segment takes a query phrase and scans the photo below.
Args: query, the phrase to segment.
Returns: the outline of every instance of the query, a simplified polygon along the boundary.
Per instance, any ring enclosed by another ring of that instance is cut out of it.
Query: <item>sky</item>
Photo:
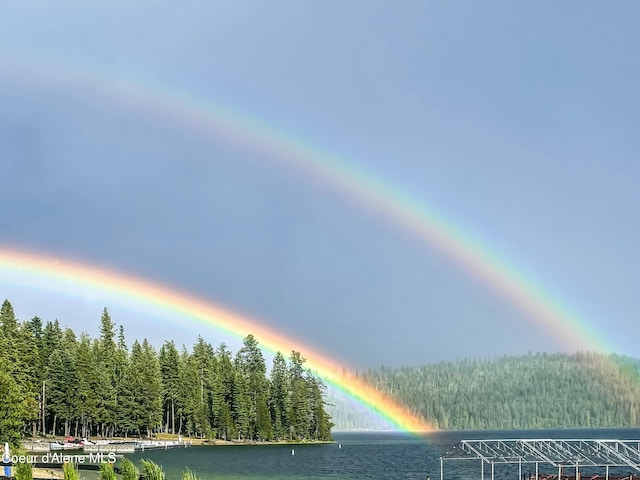
[[[602,350],[637,355],[640,265],[639,98],[640,5],[635,2],[541,1],[537,2],[323,1],[125,1],[101,2],[19,0],[0,4],[0,245],[72,259],[170,285],[249,316],[355,369],[405,365],[541,351],[573,351],[572,335],[560,335],[453,257],[344,187],[301,165],[288,162],[274,149],[255,148],[257,132],[316,154],[316,166],[333,157],[344,170],[377,179],[396,195],[433,212],[458,233],[523,275],[577,318],[576,337],[590,330]],[[9,299],[21,321],[37,315],[97,336],[100,314],[105,306],[130,339],[146,337],[159,346],[166,338],[190,346],[199,333],[214,345],[239,341],[151,310],[132,309],[103,293],[80,288],[71,295],[5,274],[0,279],[0,297]],[[159,92],[211,111],[218,108],[241,120],[232,138],[203,131],[201,125],[166,108],[144,109],[134,100]]]

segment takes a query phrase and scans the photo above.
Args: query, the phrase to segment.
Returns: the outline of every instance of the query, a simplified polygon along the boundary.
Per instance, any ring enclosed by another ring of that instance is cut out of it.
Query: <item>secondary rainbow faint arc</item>
[[[63,65],[63,58],[53,63],[51,59],[23,60],[0,60],[0,64],[23,83],[30,83],[46,88],[52,86],[90,94],[97,100],[104,100],[161,122],[220,141],[228,142],[240,148],[258,153],[260,158],[311,175],[326,185],[359,202],[443,253],[527,314],[530,318],[575,349],[603,349],[607,337],[586,319],[564,304],[537,282],[528,277],[522,269],[476,239],[472,235],[441,216],[424,202],[410,196],[364,167],[306,143],[257,121],[179,90],[152,84],[149,80],[138,85],[126,78],[102,71],[93,71],[87,66]]]
[[[3,272],[9,275],[9,282],[12,274],[26,274],[53,280],[68,282],[75,286],[90,287],[160,308],[164,311],[175,312],[181,321],[186,317],[241,338],[252,333],[264,348],[274,353],[279,351],[286,355],[293,350],[299,351],[307,360],[306,366],[326,381],[399,429],[410,432],[427,432],[435,429],[431,425],[389,396],[379,391],[349,372],[326,356],[297,340],[292,339],[245,316],[177,289],[137,277],[74,261],[52,257],[39,253],[22,251],[0,246],[0,282]]]

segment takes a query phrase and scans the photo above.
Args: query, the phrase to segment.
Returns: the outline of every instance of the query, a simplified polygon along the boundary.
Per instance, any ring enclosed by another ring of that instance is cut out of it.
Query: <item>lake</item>
[[[334,432],[335,443],[311,445],[219,446],[205,446],[163,451],[153,451],[127,455],[133,460],[148,458],[163,466],[168,480],[179,479],[184,466],[194,470],[202,480],[215,479],[233,480],[262,479],[312,480],[408,479],[425,480],[429,475],[432,480],[440,480],[440,455],[453,445],[463,439],[522,438],[603,438],[640,439],[640,429],[599,429],[595,430],[540,430],[441,432],[422,437],[390,432]],[[445,480],[480,479],[480,461],[445,462]],[[512,469],[500,465],[496,470],[496,480],[518,479],[518,468]],[[485,478],[490,479],[489,469],[485,468]]]

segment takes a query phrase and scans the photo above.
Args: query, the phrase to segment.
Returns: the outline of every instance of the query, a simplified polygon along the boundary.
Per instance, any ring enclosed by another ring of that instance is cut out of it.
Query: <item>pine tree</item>
[[[178,377],[179,381],[178,396],[178,411],[177,411],[179,423],[178,428],[178,434],[185,432],[190,435],[193,431],[191,427],[190,418],[192,410],[193,396],[196,395],[197,376],[191,369],[189,360],[190,356],[185,346],[183,344],[180,354]]]
[[[309,438],[316,440],[329,440],[331,437],[331,429],[333,425],[330,418],[325,409],[324,394],[326,387],[322,381],[307,371],[306,379],[307,385],[307,403],[309,410],[310,417],[309,434]]]
[[[62,331],[57,320],[53,322],[47,322],[42,332],[42,336],[39,344],[38,353],[38,362],[41,367],[42,372],[46,374],[51,354],[57,349],[61,348],[62,336]],[[48,395],[48,391],[50,387],[47,376],[45,374],[41,379],[39,392],[40,408],[40,430],[44,435],[47,431],[48,420],[50,416],[47,410]]]
[[[213,409],[213,402],[212,381],[215,371],[215,359],[213,347],[199,335],[197,341],[194,346],[190,361],[194,363],[192,367],[195,371],[199,388],[198,396],[194,398],[193,413],[200,432],[204,435],[210,434],[214,416]]]
[[[5,299],[0,309],[0,332],[6,339],[14,338],[17,332],[18,328],[18,323],[15,316],[12,304],[6,299]]]
[[[111,319],[107,308],[105,307],[101,316],[100,331],[100,347],[104,356],[114,353],[116,348],[115,337],[115,325]]]
[[[18,383],[19,387],[24,387],[26,382],[24,373],[21,368],[19,336],[18,322],[15,317],[13,307],[9,301],[5,300],[0,308],[0,341],[1,353],[6,360],[6,368],[5,372],[9,373]]]
[[[142,391],[141,405],[143,414],[142,423],[141,427],[145,428],[149,437],[153,436],[153,430],[160,426],[162,419],[162,385],[159,360],[157,355],[153,348],[145,338],[142,345],[139,366],[140,384]]]
[[[115,325],[112,320],[107,309],[104,307],[100,322],[100,340],[94,343],[93,353],[95,357],[95,362],[97,370],[96,374],[96,378],[100,392],[98,401],[99,405],[98,418],[96,419],[100,424],[100,433],[103,437],[109,429],[112,431],[117,420],[117,381],[116,374],[117,346],[115,342]]]
[[[214,424],[216,436],[225,440],[236,436],[236,430],[232,415],[231,406],[233,402],[233,398],[235,377],[234,368],[231,359],[231,353],[227,350],[226,346],[223,342],[216,351],[216,366],[213,381],[213,402]]]
[[[144,380],[141,374],[144,364],[143,352],[140,343],[136,340],[132,345],[128,368],[126,374],[128,388],[128,392],[126,404],[128,404],[129,408],[128,420],[132,430],[141,435],[146,419],[146,410],[143,404],[143,400],[145,392]]]
[[[246,390],[246,398],[242,403],[248,403],[242,407],[246,412],[248,427],[247,433],[251,439],[259,438],[263,440],[271,438],[272,432],[268,414],[268,383],[266,379],[266,367],[262,353],[258,346],[258,342],[253,335],[248,335],[243,342],[243,346],[236,355],[237,384],[238,395],[245,395],[241,390]]]
[[[289,379],[287,362],[281,352],[277,352],[273,360],[270,381],[270,398],[269,402],[271,418],[271,422],[273,426],[275,438],[281,440],[289,436],[290,427],[289,414],[291,410],[290,384]]]
[[[37,400],[39,388],[39,373],[38,368],[39,356],[37,343],[33,333],[27,324],[20,324],[18,328],[16,341],[14,346],[17,357],[18,370],[16,379],[23,388],[23,394],[29,398],[29,402],[32,404],[31,408],[35,421],[38,413]]]
[[[298,351],[292,351],[290,358],[289,374],[291,394],[291,402],[289,414],[290,422],[290,436],[292,439],[303,440],[307,438],[310,427],[310,421],[307,388],[307,383],[304,376],[304,364],[306,360]]]
[[[25,325],[21,325],[15,317],[13,307],[9,301],[5,300],[0,308],[0,361],[3,365],[3,372],[9,375],[16,385],[18,394],[20,398],[20,404],[15,412],[20,412],[22,421],[29,420],[35,427],[35,422],[38,417],[37,385],[36,371],[38,356],[37,347],[32,331]],[[8,394],[13,394],[13,390],[8,382],[4,384],[8,390]],[[10,418],[4,421],[11,423]]]
[[[43,331],[40,355],[40,361],[43,365],[47,365],[49,357],[53,351],[59,348],[62,340],[62,330],[60,327],[58,320],[51,322],[47,322]]]
[[[74,357],[71,351],[68,348],[64,347],[54,351],[50,356],[50,363],[47,369],[48,389],[48,408],[50,413],[54,415],[54,425],[64,424],[64,436],[70,436],[70,423],[75,417],[79,406],[76,394],[78,381],[77,370]]]
[[[128,403],[130,399],[130,394],[127,375],[129,366],[128,352],[124,332],[124,328],[120,324],[118,336],[118,341],[113,363],[114,369],[115,393],[115,420],[114,431],[127,435],[133,427],[128,416],[131,407]]]
[[[44,411],[46,370],[46,365],[43,361],[42,355],[43,345],[43,325],[42,320],[36,316],[29,321],[25,323],[25,327],[29,330],[35,344],[35,348],[36,354],[33,365],[34,371],[33,383],[36,393],[34,398],[37,402],[38,414],[38,420],[33,422],[32,436],[36,436],[38,432],[44,435]]]
[[[237,436],[238,440],[250,438],[251,419],[249,386],[246,378],[238,369],[234,369],[233,401],[231,409],[234,423],[237,431]]]
[[[0,438],[9,443],[14,447],[18,445],[25,419],[29,418],[27,408],[24,404],[23,396],[17,383],[5,370],[7,366],[6,361],[0,359]]]
[[[40,342],[42,341],[43,333],[43,324],[41,319],[37,315],[28,322],[27,321],[27,325],[36,340],[39,348],[40,346]]]
[[[173,341],[166,341],[162,347],[159,354],[160,365],[163,389],[163,401],[165,416],[165,433],[176,433],[176,405],[179,400],[180,389],[179,368],[179,363],[180,359],[178,351]]]
[[[92,386],[96,403],[93,419],[96,424],[99,436],[106,436],[107,430],[116,422],[116,406],[115,371],[114,359],[115,361],[115,353],[113,353],[109,361],[105,361],[102,345],[100,341],[94,340],[91,350],[92,361],[94,368],[92,380]]]
[[[99,396],[100,392],[96,391],[100,385],[99,379],[97,377],[97,371],[96,358],[93,351],[90,337],[86,333],[82,333],[76,347],[75,358],[78,374],[78,383],[76,387],[78,402],[76,415],[80,424],[81,436],[85,437],[90,436],[93,432],[93,426],[99,417],[100,400]]]

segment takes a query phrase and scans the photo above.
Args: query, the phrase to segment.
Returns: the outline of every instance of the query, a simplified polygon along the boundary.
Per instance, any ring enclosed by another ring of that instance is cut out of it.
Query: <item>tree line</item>
[[[158,432],[213,438],[265,441],[282,440],[326,440],[330,438],[332,422],[325,409],[325,385],[305,367],[305,358],[294,350],[287,359],[279,352],[275,355],[269,376],[262,352],[255,337],[248,335],[235,356],[223,343],[216,348],[199,336],[190,352],[183,345],[180,349],[171,341],[165,341],[158,352],[146,339],[127,346],[123,326],[117,329],[106,308],[102,313],[99,338],[92,339],[87,333],[76,334],[71,328],[62,329],[57,321],[43,323],[39,316],[24,322],[16,320],[11,302],[6,299],[0,308],[0,440],[15,443],[25,435],[73,435],[77,437],[151,435]]]
[[[521,356],[507,356],[491,359],[464,359],[421,366],[373,369],[361,374],[365,380],[374,384],[381,390],[391,394],[439,428],[472,430],[489,429],[589,428],[608,427],[640,427],[640,361],[626,356],[588,352],[579,352],[574,354],[529,353]]]

